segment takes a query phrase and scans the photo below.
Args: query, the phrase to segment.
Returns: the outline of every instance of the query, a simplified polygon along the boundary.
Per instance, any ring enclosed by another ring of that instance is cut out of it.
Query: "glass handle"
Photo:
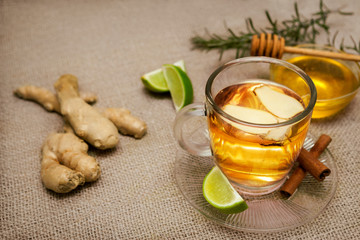
[[[174,127],[174,134],[175,138],[180,146],[191,154],[201,156],[211,156],[210,142],[206,120],[206,112],[205,107],[203,103],[195,103],[188,105],[179,111],[176,116]]]

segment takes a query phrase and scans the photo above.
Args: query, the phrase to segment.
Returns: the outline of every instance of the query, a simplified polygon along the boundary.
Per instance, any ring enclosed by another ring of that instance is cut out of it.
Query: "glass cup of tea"
[[[282,185],[300,152],[306,137],[317,95],[315,85],[305,72],[291,63],[277,59],[265,57],[246,57],[231,61],[218,68],[208,79],[205,90],[206,99],[205,103],[194,103],[187,106],[177,113],[174,126],[174,134],[178,144],[192,155],[205,156],[212,156],[215,163],[239,192],[248,195],[261,195],[273,192]],[[203,122],[203,128],[197,128],[188,133],[195,119],[206,119],[207,123]],[[289,79],[278,84],[277,80],[279,69],[283,73],[282,80],[287,75]],[[299,82],[295,88],[292,82],[295,76]],[[206,141],[200,141],[201,135],[206,136]]]

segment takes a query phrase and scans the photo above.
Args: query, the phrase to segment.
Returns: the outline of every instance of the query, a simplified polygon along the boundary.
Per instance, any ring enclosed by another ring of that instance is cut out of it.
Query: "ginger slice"
[[[61,113],[71,126],[76,134],[77,135],[95,147],[101,149],[106,149],[115,147],[119,141],[118,130],[110,120],[101,115],[102,114],[79,97],[78,86],[78,81],[75,76],[68,74],[60,77],[54,85],[57,93],[57,98],[60,104]]]
[[[255,89],[254,91],[257,96],[261,102],[269,112],[280,118],[289,119],[296,115],[304,110],[303,105],[299,101],[292,97],[274,90],[267,86],[262,86]]]
[[[273,124],[278,123],[278,120],[274,116],[269,113],[265,111],[251,108],[228,104],[223,107],[223,111],[224,111],[230,115],[242,121],[245,121],[250,123],[265,124]],[[250,127],[248,126],[235,123],[230,124],[241,130],[249,133],[265,135],[269,132],[269,128]]]
[[[87,154],[88,148],[87,144],[72,133],[53,133],[48,136],[45,141],[42,148],[41,177],[43,183],[45,187],[59,193],[65,193],[75,189],[78,185],[83,185],[85,181],[90,182],[96,181],[99,177],[101,172],[100,167],[96,159]]]
[[[259,124],[275,124],[280,122],[278,118],[267,112],[262,110],[228,104],[223,107],[223,110],[230,115],[242,121]],[[236,128],[248,133],[258,135],[263,138],[269,140],[280,141],[285,139],[291,127],[288,126],[272,128],[251,127],[249,126],[243,125],[226,120],[228,123]]]

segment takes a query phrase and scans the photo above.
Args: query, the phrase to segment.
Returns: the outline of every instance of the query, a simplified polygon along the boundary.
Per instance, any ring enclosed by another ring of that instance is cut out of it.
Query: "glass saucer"
[[[325,150],[319,159],[331,169],[331,173],[324,181],[319,182],[308,173],[303,181],[293,195],[289,198],[283,198],[278,191],[262,196],[258,196],[244,197],[249,207],[246,211],[236,214],[223,214],[208,203],[203,196],[202,189],[203,180],[206,175],[214,165],[213,161],[211,157],[202,157],[191,155],[185,151],[179,149],[177,152],[175,166],[175,175],[177,184],[184,196],[190,204],[207,218],[223,226],[231,228],[236,230],[250,232],[274,232],[288,230],[304,224],[311,221],[321,213],[329,203],[333,197],[335,193],[337,185],[337,171],[336,164],[329,150]],[[308,150],[313,146],[314,142],[311,136],[305,140],[304,148]]]

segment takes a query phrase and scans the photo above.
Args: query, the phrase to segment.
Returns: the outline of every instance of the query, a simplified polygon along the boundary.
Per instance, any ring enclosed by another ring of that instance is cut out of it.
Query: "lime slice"
[[[203,183],[203,194],[205,198],[211,205],[219,210],[224,213],[231,214],[242,212],[248,208],[247,204],[234,188],[232,186],[228,180],[224,175],[219,168],[215,166],[205,177]]]
[[[157,69],[155,70],[145,74],[141,77],[141,79],[145,87],[149,90],[153,92],[160,92],[158,93],[164,92],[168,92],[169,90],[165,79],[163,73],[162,69]],[[185,67],[184,60],[180,60],[176,62],[173,65],[180,67],[184,72],[186,72]]]
[[[166,83],[165,79],[162,72],[162,69],[158,69],[156,70],[155,70],[142,76],[141,79],[145,87],[149,90],[153,92],[168,92],[169,90]]]
[[[191,81],[185,72],[179,67],[174,65],[168,64],[164,64],[162,70],[163,68],[163,73],[173,101],[175,108],[177,111],[189,104],[193,102],[193,89]]]
[[[172,64],[179,67],[185,72],[187,72],[185,66],[184,60],[180,60]]]

